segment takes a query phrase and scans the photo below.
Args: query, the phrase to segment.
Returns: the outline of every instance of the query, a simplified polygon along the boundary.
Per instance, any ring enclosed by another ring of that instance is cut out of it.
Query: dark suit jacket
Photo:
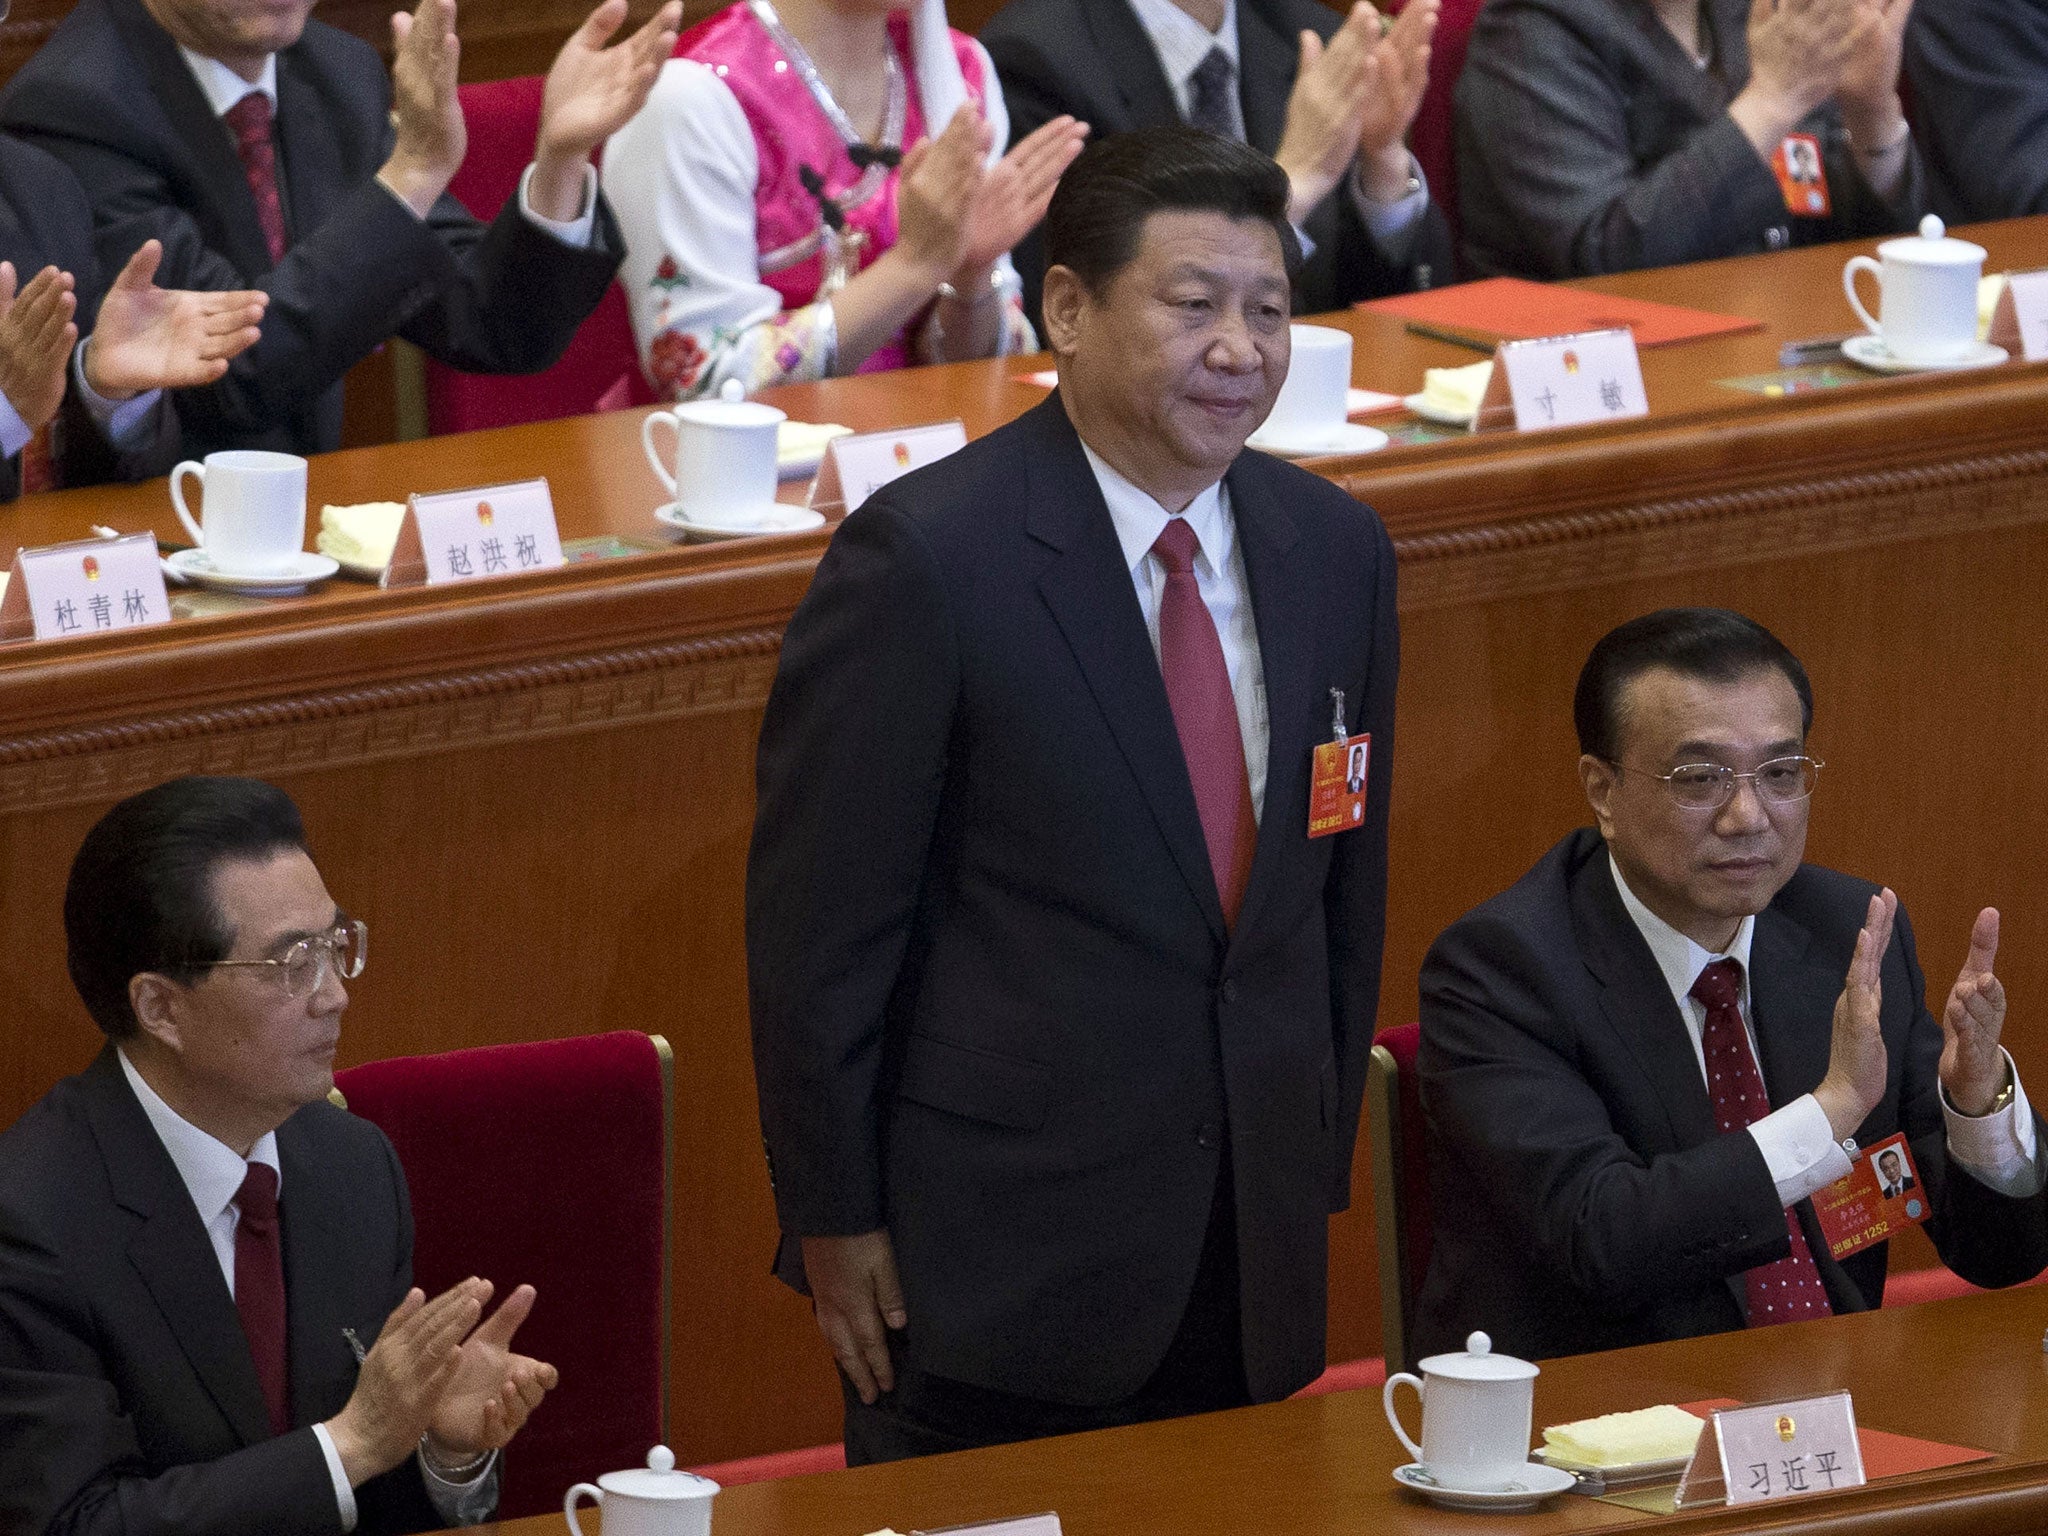
[[[1419,1070],[1427,1120],[1435,1241],[1419,1308],[1417,1351],[1459,1348],[1470,1329],[1485,1328],[1507,1352],[1539,1359],[1744,1327],[1743,1271],[1787,1256],[1786,1222],[1762,1153],[1747,1132],[1720,1134],[1684,1021],[1651,952],[1623,906],[1597,831],[1570,834],[1509,890],[1463,917],[1436,940],[1423,966]],[[2048,1266],[2048,1198],[2007,1199],[1948,1162],[1936,1070],[1943,1034],[1924,1004],[1925,986],[1903,907],[1882,965],[1882,1031],[1889,1056],[1887,1092],[1854,1135],[1865,1146],[1904,1130],[1934,1211],[1927,1230],[1948,1265],[1978,1286],[2015,1284]],[[1778,1108],[1815,1089],[1828,1068],[1832,1015],[1873,885],[1808,864],[1755,919],[1750,974],[1752,1022],[1770,1102]],[[1798,1214],[1837,1313],[1878,1307],[1884,1292],[1886,1244],[1833,1261],[1806,1201]]]
[[[80,335],[89,334],[104,291],[95,254],[91,210],[82,189],[61,162],[6,133],[0,133],[0,258],[14,263],[19,285],[24,285],[44,267],[53,265],[73,275]],[[112,478],[142,478],[167,471],[177,461],[179,444],[170,412],[159,408],[159,428],[126,454],[115,454],[77,399],[75,387],[67,389],[54,434],[54,449],[65,486],[88,485]],[[18,457],[0,460],[0,503],[13,502],[20,490]]]
[[[1939,207],[1952,219],[1993,219],[2048,212],[2048,0],[1919,0],[1907,28],[1906,66],[1915,105],[1916,132],[1924,147]]]
[[[340,1531],[333,1484],[311,1425],[338,1413],[354,1387],[356,1368],[343,1328],[369,1343],[410,1286],[412,1225],[403,1172],[381,1131],[323,1102],[304,1107],[277,1130],[293,1431],[273,1438],[254,1365],[219,1264],[184,1183],[107,1047],[85,1072],[61,1082],[0,1138],[0,1528],[12,1533],[120,1533],[124,1536],[269,1536]],[[439,1527],[414,1460],[356,1490],[361,1536]]]
[[[526,221],[512,200],[487,228],[446,195],[423,222],[373,179],[392,146],[389,80],[376,52],[360,40],[314,20],[298,42],[278,55],[277,155],[289,248],[272,266],[237,150],[171,40],[137,0],[82,0],[0,95],[0,122],[68,163],[92,199],[103,269],[114,272],[152,234],[166,242],[160,285],[205,290],[264,289],[271,295],[261,341],[234,362],[222,382],[177,396],[190,453],[246,446],[304,453],[333,449],[340,441],[343,374],[396,333],[456,367],[489,372],[529,372],[553,363],[605,290],[619,259],[620,237],[602,202],[592,249],[572,250]]]
[[[910,1365],[956,1381],[1065,1404],[1107,1404],[1137,1391],[1161,1361],[1191,1292],[1226,1137],[1234,1172],[1247,1378],[1255,1398],[1283,1397],[1324,1368],[1327,1215],[1344,1207],[1379,986],[1397,638],[1392,550],[1374,514],[1307,472],[1252,452],[1227,477],[1253,599],[1270,715],[1270,761],[1258,847],[1238,925],[1227,932],[1166,690],[1111,520],[1058,394],[1022,419],[883,489],[840,527],[787,631],[758,757],[759,808],[748,876],[748,947],[757,1080],[781,1226],[788,1237],[890,1229],[906,1291]],[[1374,735],[1367,822],[1359,832],[1306,838],[1311,749],[1331,735],[1331,688],[1342,688],[1350,729]]]
[[[1455,97],[1456,146],[1464,256],[1474,272],[1552,279],[1647,268],[1905,230],[1923,213],[1926,194],[1915,148],[1894,199],[1881,201],[1861,178],[1832,102],[1799,125],[1819,140],[1833,208],[1829,217],[1792,217],[1773,174],[1725,111],[1749,79],[1746,26],[1750,0],[1703,0],[1715,66],[1701,71],[1648,5],[1635,0],[1490,0],[1476,20]]]
[[[1090,123],[1094,138],[1182,120],[1178,100],[1148,36],[1126,0],[1011,0],[979,34],[1000,76],[1015,142],[1064,112]],[[1296,284],[1297,309],[1310,314],[1334,310],[1353,302],[1452,281],[1453,252],[1447,226],[1433,202],[1423,216],[1404,265],[1390,263],[1370,235],[1342,183],[1311,215],[1304,230],[1317,243]],[[1318,0],[1239,0],[1240,95],[1248,143],[1269,155],[1278,149],[1299,61],[1299,32],[1310,29],[1328,38],[1343,17]],[[1013,254],[1025,282],[1028,313],[1036,319],[1045,264],[1040,236],[1035,231]]]

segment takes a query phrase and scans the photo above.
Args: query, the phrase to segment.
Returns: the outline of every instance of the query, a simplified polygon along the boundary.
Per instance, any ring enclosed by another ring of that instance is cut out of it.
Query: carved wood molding
[[[217,773],[267,776],[762,707],[774,676],[782,630],[773,628],[517,665],[156,716],[0,740],[0,814],[111,800],[182,773]]]
[[[1624,581],[1634,576],[1720,568],[1940,535],[2048,521],[2048,450],[2026,450],[1910,467],[1549,516],[1452,532],[1395,537],[1403,609],[1417,611]]]

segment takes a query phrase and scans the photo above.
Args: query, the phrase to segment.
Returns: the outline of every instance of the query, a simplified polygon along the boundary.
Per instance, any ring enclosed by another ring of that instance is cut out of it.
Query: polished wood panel
[[[1755,1403],[1850,1390],[1860,1425],[1996,1452],[1992,1460],[1880,1480],[1858,1490],[1733,1509],[1715,1507],[1658,1517],[1569,1494],[1536,1512],[1505,1517],[1444,1512],[1393,1486],[1391,1470],[1409,1459],[1385,1425],[1377,1391],[1353,1392],[1131,1428],[726,1489],[714,1501],[717,1536],[847,1536],[880,1529],[921,1530],[1053,1510],[1070,1536],[1434,1536],[1496,1528],[1519,1533],[1666,1531],[1691,1535],[1768,1531],[1780,1536],[2011,1536],[2048,1530],[2048,1384],[2040,1346],[2048,1296],[2034,1289],[1547,1363],[1534,1386],[1534,1424],[1539,1427],[1619,1409],[1727,1397]],[[498,1536],[550,1536],[562,1527],[554,1515],[497,1525]]]
[[[831,1439],[837,1394],[805,1306],[766,1274],[773,1233],[748,1057],[739,894],[752,812],[751,752],[781,630],[827,541],[813,536],[675,549],[453,590],[381,592],[355,582],[135,635],[0,649],[0,980],[13,1004],[0,1063],[0,1122],[9,1119],[97,1046],[64,977],[58,906],[64,870],[87,825],[114,797],[178,771],[259,772],[301,798],[330,888],[378,929],[375,964],[355,989],[344,1060],[625,1027],[660,1029],[677,1047],[673,1438],[686,1461],[702,1462]],[[2002,906],[2015,1053],[2034,1078],[2048,1074],[2048,917],[2036,873],[2048,859],[2048,739],[2038,724],[2048,673],[2037,613],[2048,582],[2048,366],[1870,383],[1803,399],[1763,400],[1713,382],[1769,366],[1782,339],[1842,327],[1838,247],[1612,280],[1614,289],[1756,314],[1763,332],[1646,354],[1650,420],[1551,434],[1477,436],[1316,466],[1380,509],[1401,558],[1404,655],[1395,774],[1394,857],[1383,1019],[1412,1017],[1420,955],[1441,925],[1508,882],[1582,815],[1567,717],[1571,683],[1586,648],[1612,622],[1665,602],[1722,601],[1758,614],[1805,655],[1821,698],[1815,749],[1830,763],[1815,808],[1815,856],[1896,883],[1911,910],[1938,999],[1980,902]],[[381,499],[540,474],[551,479],[565,534],[651,535],[657,494],[632,412],[329,455],[312,463],[312,503]],[[796,416],[876,428],[959,415],[980,434],[1044,398],[1014,360],[827,382],[773,393]],[[161,483],[29,497],[5,515],[23,544],[83,535],[92,522],[179,536]],[[1367,1178],[1333,1229],[1332,1358],[1378,1349]],[[1374,314],[1355,314],[1358,383],[1412,391],[1425,365],[1467,360]],[[2048,263],[2048,219],[1982,230],[2001,267]]]

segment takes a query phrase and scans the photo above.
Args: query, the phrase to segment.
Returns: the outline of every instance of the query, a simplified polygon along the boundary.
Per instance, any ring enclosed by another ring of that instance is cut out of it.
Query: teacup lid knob
[[[658,1473],[671,1473],[675,1467],[675,1457],[671,1449],[663,1445],[657,1445],[648,1453],[647,1464],[649,1470]]]
[[[1492,1343],[1489,1335],[1483,1331],[1475,1331],[1468,1336],[1466,1343],[1468,1354],[1475,1356],[1485,1356],[1491,1353]]]
[[[1939,240],[1945,237],[1946,229],[1942,219],[1936,213],[1929,213],[1920,222],[1918,229],[1919,235],[1926,240]]]
[[[742,382],[735,378],[729,378],[720,386],[719,398],[726,403],[738,403],[746,398],[745,388]]]

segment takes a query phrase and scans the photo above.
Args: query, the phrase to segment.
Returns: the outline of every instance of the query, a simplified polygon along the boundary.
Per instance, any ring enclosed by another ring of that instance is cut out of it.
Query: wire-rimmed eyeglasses
[[[314,994],[325,984],[330,967],[345,981],[360,977],[367,958],[367,923],[359,919],[344,919],[328,932],[301,939],[279,956],[265,959],[215,961],[209,968],[236,967],[274,967],[280,973],[287,996],[296,998]]]
[[[1705,811],[1718,810],[1732,800],[1738,780],[1749,780],[1762,801],[1784,805],[1804,800],[1813,793],[1823,762],[1801,754],[1767,760],[1752,771],[1740,772],[1719,764],[1703,763],[1681,765],[1663,774],[1612,763],[1618,771],[1660,780],[1671,798],[1683,808]]]

